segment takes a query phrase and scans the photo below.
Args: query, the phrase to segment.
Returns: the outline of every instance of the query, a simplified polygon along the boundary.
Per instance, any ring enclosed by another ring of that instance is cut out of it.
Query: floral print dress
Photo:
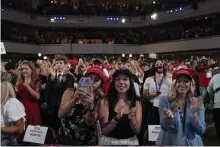
[[[58,144],[63,145],[97,145],[98,141],[98,134],[97,127],[97,123],[91,126],[87,126],[86,123],[86,114],[88,110],[87,109],[83,104],[76,104],[72,109],[71,114],[67,117],[61,120],[61,126],[59,130],[58,137]]]

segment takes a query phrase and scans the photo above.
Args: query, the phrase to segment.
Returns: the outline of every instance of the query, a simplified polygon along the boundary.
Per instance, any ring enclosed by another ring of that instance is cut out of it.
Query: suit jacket
[[[44,91],[44,93],[43,98],[47,105],[47,111],[48,115],[53,116],[57,116],[58,114],[59,109],[63,94],[64,93],[66,89],[70,88],[74,88],[74,76],[70,74],[67,74],[63,76],[61,82],[59,81],[57,77],[56,76],[53,80],[50,76],[48,82]]]

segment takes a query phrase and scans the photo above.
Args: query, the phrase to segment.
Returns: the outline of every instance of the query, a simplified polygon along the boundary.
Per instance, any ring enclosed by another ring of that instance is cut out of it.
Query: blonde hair
[[[16,95],[13,87],[11,83],[7,82],[1,82],[1,109],[2,107],[9,99],[10,98],[16,98]]]
[[[171,104],[171,108],[176,111],[178,108],[178,103],[176,102],[176,98],[178,95],[178,93],[176,89],[176,79],[172,81],[171,87],[168,95],[169,99],[169,101]],[[190,88],[188,92],[187,93],[187,98],[192,98],[194,97],[195,89],[195,83],[193,79],[191,82],[190,80]]]
[[[33,85],[34,83],[35,82],[37,78],[36,71],[34,64],[30,61],[24,61],[21,63],[21,67],[22,65],[26,65],[32,70],[31,77],[31,81]],[[20,85],[20,84],[24,83],[24,78],[21,73],[21,69],[20,68],[18,72],[18,76],[17,80],[16,85]]]

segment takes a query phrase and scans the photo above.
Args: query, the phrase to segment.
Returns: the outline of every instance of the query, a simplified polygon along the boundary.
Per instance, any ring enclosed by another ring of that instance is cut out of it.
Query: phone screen
[[[91,78],[89,77],[82,77],[79,82],[79,87],[85,90],[86,93],[90,93],[91,82]]]

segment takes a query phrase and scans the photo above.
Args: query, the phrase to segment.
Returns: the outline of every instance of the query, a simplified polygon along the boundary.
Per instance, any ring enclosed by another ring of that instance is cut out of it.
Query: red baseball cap
[[[172,79],[176,79],[181,75],[188,75],[186,76],[190,77],[190,79],[194,79],[196,74],[196,71],[194,69],[188,68],[181,68],[173,72]]]
[[[86,75],[91,74],[89,73],[94,73],[100,76],[100,77],[104,82],[107,78],[104,74],[103,69],[99,68],[101,67],[95,66],[93,66],[89,68],[88,69],[86,73]]]

